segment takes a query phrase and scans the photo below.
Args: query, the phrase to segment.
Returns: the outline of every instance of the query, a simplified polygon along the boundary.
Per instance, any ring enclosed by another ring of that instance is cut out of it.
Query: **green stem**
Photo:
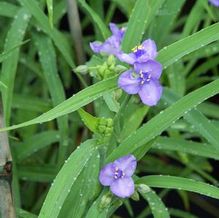
[[[78,64],[82,64],[86,61],[85,56],[82,39],[82,33],[80,21],[77,4],[75,0],[67,0],[68,6],[68,18],[70,29],[71,34],[76,52],[76,56],[77,58]]]

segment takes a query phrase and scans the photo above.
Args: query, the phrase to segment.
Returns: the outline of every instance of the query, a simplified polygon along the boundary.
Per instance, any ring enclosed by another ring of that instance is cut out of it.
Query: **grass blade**
[[[39,218],[46,218],[51,217],[56,218],[59,214],[62,207],[69,193],[83,169],[86,164],[89,161],[96,149],[95,146],[97,141],[93,140],[88,140],[83,144],[75,151],[73,152],[64,165],[58,174],[53,183],[47,196],[39,215]]]
[[[148,187],[147,188],[147,192],[142,191],[141,188],[141,184],[138,188],[139,191],[143,198],[148,201],[150,208],[152,212],[154,218],[170,218],[169,214],[167,209],[160,198],[153,190]]]
[[[15,76],[16,74],[19,55],[19,48],[14,49],[17,45],[22,44],[22,42],[28,23],[29,23],[30,15],[27,10],[22,8],[23,9],[20,9],[16,15],[11,27],[6,37],[4,48],[4,51],[5,55],[9,51],[11,51],[9,56],[10,58],[5,59],[2,63],[1,79],[2,83],[6,85],[7,89],[3,89],[2,94],[3,102],[3,106],[5,118],[5,122],[8,127],[10,120],[11,109],[13,94]]]
[[[45,36],[43,36],[35,34],[34,37],[35,44],[38,50],[39,55],[41,64],[43,69],[43,71],[49,90],[50,94],[52,98],[53,106],[55,106],[59,104],[65,100],[65,95],[64,88],[61,81],[59,76],[58,73],[56,61],[56,54],[51,40]],[[60,141],[59,154],[58,163],[62,163],[63,160],[64,162],[66,150],[68,145],[68,118],[69,117],[65,116],[57,119],[57,121],[60,134]]]
[[[159,53],[157,60],[161,62],[161,63],[165,63],[164,67],[166,67],[177,61],[182,57],[206,45],[219,39],[219,23],[216,23],[194,34],[176,42],[167,47],[164,47]]]
[[[169,176],[165,176],[159,175],[161,176],[148,176],[140,178],[136,183],[139,184],[145,184],[151,187],[163,188],[174,189],[189,191],[194,192],[214,198],[219,199],[219,188],[216,187],[212,185],[202,182],[191,179],[179,177]]]
[[[108,91],[109,91],[113,90],[117,88],[116,85],[117,77],[112,78],[95,84],[79,92],[75,95],[55,107],[49,111],[32,120],[25,122],[21,124],[15,125],[8,128],[1,129],[0,131],[2,131],[19,128],[34,124],[46,122],[56,118],[67,114],[77,110],[98,98],[102,96]]]
[[[216,150],[212,148],[210,144],[205,144],[196,142],[188,141],[183,139],[163,137],[159,137],[153,144],[152,148],[157,149],[167,150],[174,151],[184,152],[189,154],[201,156],[201,157],[212,158],[216,160],[219,160],[219,152]]]
[[[144,33],[146,29],[150,23],[153,19],[157,12],[164,2],[164,0],[155,0],[151,1],[145,0],[137,0],[136,2],[133,10],[130,17],[125,35],[122,43],[122,47],[125,52],[128,52],[137,45],[141,42]]]

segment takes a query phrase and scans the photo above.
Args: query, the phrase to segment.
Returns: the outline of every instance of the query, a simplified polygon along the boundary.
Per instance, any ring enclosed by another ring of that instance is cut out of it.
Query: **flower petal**
[[[110,23],[109,26],[111,31],[113,35],[118,36],[120,36],[120,30],[117,26],[116,24],[112,23]]]
[[[156,45],[154,41],[150,39],[146,39],[148,40],[145,40],[142,44],[143,47],[146,52],[149,59],[155,59],[157,55],[157,49]]]
[[[91,48],[93,52],[98,53],[99,53],[102,47],[102,43],[98,41],[97,41],[90,43],[90,48]]]
[[[134,63],[136,60],[135,55],[132,53],[128,54],[120,52],[121,53],[119,53],[116,55],[119,60],[126,63],[130,64],[134,64]]]
[[[209,0],[209,2],[213,5],[217,7],[219,7],[219,0]]]
[[[138,73],[142,71],[142,72],[146,72],[150,73],[152,78],[157,79],[159,79],[161,75],[162,71],[162,66],[159,62],[152,60],[148,60],[147,62],[141,63],[135,63],[134,66],[135,71],[138,72]]]
[[[158,80],[150,80],[150,82],[144,84],[138,93],[143,103],[147,105],[152,106],[156,105],[161,97],[162,91],[162,87],[159,82]]]
[[[112,37],[109,37],[106,41],[102,43],[97,41],[90,43],[90,46],[93,51],[97,53],[102,53],[111,54],[115,55],[120,52],[120,43],[119,39],[115,36],[110,36]]]
[[[113,183],[114,179],[114,175],[115,165],[112,163],[110,163],[108,164],[101,169],[99,176],[99,180],[101,184],[105,186],[109,186]]]
[[[136,78],[132,76],[133,72],[132,70],[128,70],[121,74],[118,80],[118,86],[123,89],[123,90],[129,94],[137,94],[140,89],[140,78]]]
[[[122,170],[126,177],[127,176],[132,176],[136,168],[137,164],[136,158],[132,155],[131,154],[124,156],[114,161],[115,166]]]
[[[134,192],[134,183],[131,177],[123,177],[125,178],[121,178],[116,180],[111,184],[110,189],[112,193],[119,197],[123,198],[130,197]]]

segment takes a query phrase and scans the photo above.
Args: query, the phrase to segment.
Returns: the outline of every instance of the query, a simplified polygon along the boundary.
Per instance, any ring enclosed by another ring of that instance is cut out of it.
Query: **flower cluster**
[[[110,186],[110,189],[112,193],[119,197],[124,198],[131,196],[134,192],[134,183],[131,177],[133,174],[136,168],[137,163],[136,158],[132,155],[128,155],[118,159],[113,162],[108,164],[100,170],[99,179],[100,183],[104,186]]]
[[[154,41],[150,39],[145,40],[142,44],[133,48],[131,53],[128,54],[123,52],[121,49],[121,44],[125,31],[124,27],[120,29],[114,24],[110,22],[110,27],[112,34],[104,43],[96,42],[90,43],[90,46],[93,51],[97,53],[114,54],[120,61],[130,64],[131,68],[120,75],[118,82],[118,86],[122,89],[129,94],[138,94],[142,102],[147,105],[152,106],[157,104],[162,94],[162,87],[159,81],[162,71],[162,65],[158,62],[155,59],[157,55],[157,49],[156,45]]]

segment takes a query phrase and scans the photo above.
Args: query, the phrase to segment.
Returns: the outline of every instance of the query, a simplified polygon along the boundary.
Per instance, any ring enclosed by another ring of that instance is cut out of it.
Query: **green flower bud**
[[[147,193],[151,191],[150,187],[144,184],[139,184],[137,187],[137,188],[140,193],[145,193],[143,194]]]
[[[122,65],[116,65],[114,69],[116,72],[116,73],[120,73],[126,71],[127,69],[128,68]]]
[[[88,72],[88,66],[84,65],[81,65],[77,67],[74,69],[75,72],[85,74]]]
[[[115,65],[115,57],[112,55],[110,55],[107,60],[107,62],[106,62],[109,67],[112,65]]]
[[[139,201],[140,197],[139,198],[139,194],[136,190],[131,197],[134,201]]]
[[[112,197],[113,197],[111,193],[108,193],[102,196],[99,206],[101,210],[102,209],[109,207],[112,201]]]

